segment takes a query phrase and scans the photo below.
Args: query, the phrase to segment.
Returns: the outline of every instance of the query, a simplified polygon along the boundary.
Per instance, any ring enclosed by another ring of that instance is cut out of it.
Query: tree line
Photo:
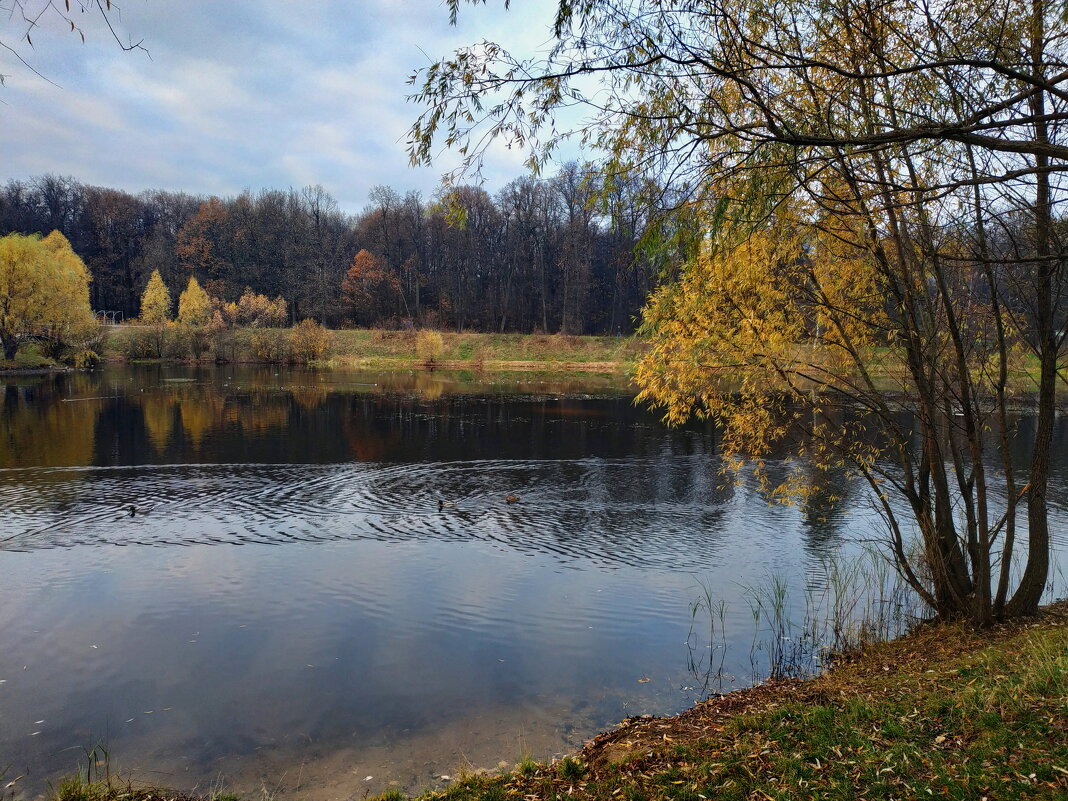
[[[656,277],[674,257],[670,247],[648,256],[635,246],[650,228],[657,210],[646,203],[651,187],[633,182],[610,186],[587,166],[571,163],[552,178],[518,177],[494,195],[474,186],[442,187],[431,199],[381,186],[372,189],[368,206],[358,215],[345,214],[324,187],[246,192],[225,199],[154,190],[137,194],[83,184],[73,178],[50,175],[8,182],[0,191],[0,235],[61,232],[91,271],[91,308],[136,317],[151,274],[156,270],[175,296],[193,276],[213,298],[236,303],[246,290],[288,300],[288,323],[313,318],[329,326],[439,327],[466,330],[596,334],[629,332]]]

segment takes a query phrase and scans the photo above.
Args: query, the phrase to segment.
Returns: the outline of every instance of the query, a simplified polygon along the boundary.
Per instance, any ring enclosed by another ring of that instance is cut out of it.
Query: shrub
[[[295,361],[305,363],[323,359],[329,350],[332,339],[331,333],[317,322],[313,320],[306,319],[293,327],[290,331],[289,341],[291,358]]]
[[[285,331],[277,329],[254,329],[249,336],[249,347],[253,360],[270,363],[279,363],[286,360],[288,348],[288,337]]]
[[[439,332],[431,330],[424,330],[419,332],[416,341],[416,352],[419,359],[426,364],[431,365],[440,358],[444,350],[444,340]]]
[[[115,337],[115,347],[119,354],[126,359],[161,358],[171,347],[172,332],[168,326],[154,326],[150,328],[128,328],[122,331],[122,335]]]
[[[206,325],[191,325],[180,323],[174,327],[174,352],[179,357],[189,357],[199,361],[210,348],[212,340],[212,330]]]
[[[95,368],[99,361],[99,355],[93,350],[85,349],[74,352],[65,359],[68,364],[78,369]]]

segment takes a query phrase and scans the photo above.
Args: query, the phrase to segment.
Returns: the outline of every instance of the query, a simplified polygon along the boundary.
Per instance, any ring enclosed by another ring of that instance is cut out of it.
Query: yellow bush
[[[444,351],[444,340],[439,332],[431,330],[424,330],[419,332],[416,341],[416,353],[420,360],[427,364],[432,364],[439,359]]]
[[[287,354],[287,337],[284,331],[276,329],[253,329],[249,338],[249,348],[253,357],[256,361],[274,363],[285,361]]]
[[[332,333],[313,320],[306,319],[293,327],[290,332],[290,355],[296,361],[305,363],[323,359],[328,352],[332,341]]]

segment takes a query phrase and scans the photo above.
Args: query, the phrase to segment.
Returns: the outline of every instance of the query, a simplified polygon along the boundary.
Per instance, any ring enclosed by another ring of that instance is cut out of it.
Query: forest
[[[91,271],[90,300],[94,311],[119,312],[124,320],[138,316],[141,296],[156,269],[175,298],[193,276],[214,298],[236,302],[246,289],[287,300],[290,324],[311,317],[330,327],[438,327],[463,331],[610,334],[632,332],[639,311],[658,274],[672,267],[672,249],[660,247],[654,257],[636,247],[656,217],[656,207],[646,203],[650,187],[624,183],[610,187],[587,166],[570,162],[551,178],[517,177],[493,196],[476,186],[442,186],[432,199],[378,185],[361,214],[346,215],[323,186],[247,191],[225,199],[154,190],[133,194],[54,175],[9,181],[0,192],[0,235],[61,232]]]

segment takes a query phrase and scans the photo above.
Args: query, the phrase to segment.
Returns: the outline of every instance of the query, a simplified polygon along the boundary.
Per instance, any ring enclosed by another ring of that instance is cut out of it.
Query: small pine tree
[[[212,313],[212,305],[209,296],[201,287],[195,277],[190,277],[187,287],[181,294],[179,299],[178,322],[185,325],[196,326],[204,326],[210,321]]]
[[[172,301],[169,291],[163,281],[158,270],[154,270],[149,280],[141,299],[141,307],[140,318],[142,323],[149,325],[160,325],[169,321]]]

